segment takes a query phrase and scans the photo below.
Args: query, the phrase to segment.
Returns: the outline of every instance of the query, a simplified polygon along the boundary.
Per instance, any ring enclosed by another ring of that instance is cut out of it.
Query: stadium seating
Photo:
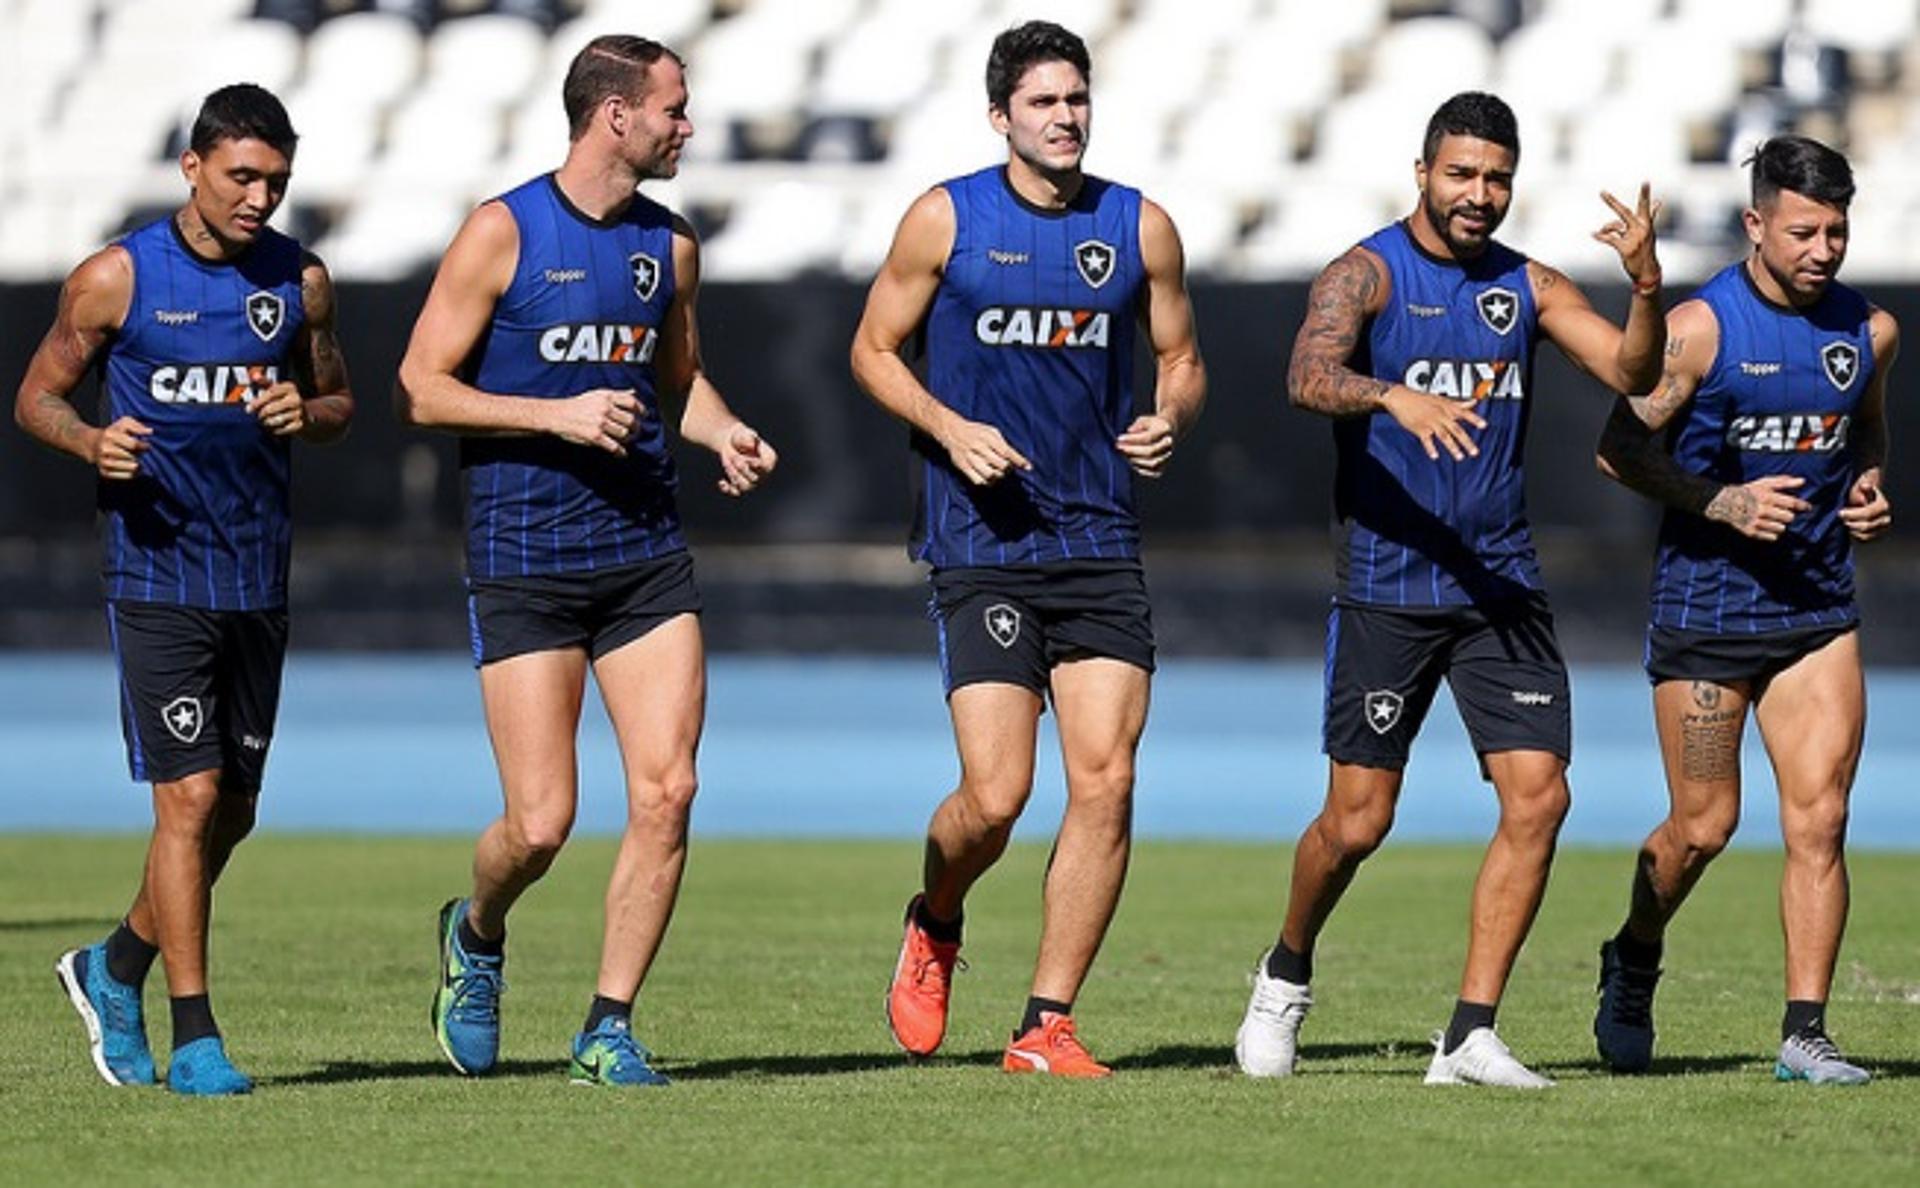
[[[313,237],[344,279],[408,276],[432,266],[461,210],[560,160],[567,138],[558,93],[568,61],[592,35],[639,31],[674,44],[689,61],[696,132],[671,195],[707,232],[711,280],[871,274],[907,201],[930,183],[997,158],[980,81],[987,46],[998,29],[1029,16],[1057,19],[1089,37],[1095,56],[1096,122],[1088,167],[1139,184],[1179,216],[1195,273],[1247,279],[1301,277],[1357,233],[1409,207],[1420,126],[1435,101],[1456,89],[1490,86],[1516,106],[1525,149],[1510,239],[1576,272],[1611,279],[1617,266],[1586,237],[1606,216],[1594,189],[1627,193],[1645,177],[1668,202],[1668,273],[1682,279],[1731,251],[1744,180],[1733,166],[1760,136],[1802,127],[1836,139],[1863,170],[1856,224],[1867,270],[1900,276],[1920,269],[1920,146],[1920,2],[1912,0],[1043,0],[49,0],[0,0],[0,280],[56,278],[90,247],[178,198],[177,153],[200,95],[242,77],[282,93],[303,136],[287,222]]]

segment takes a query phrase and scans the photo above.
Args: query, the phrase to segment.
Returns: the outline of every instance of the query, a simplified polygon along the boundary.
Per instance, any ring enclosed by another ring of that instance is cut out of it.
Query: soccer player
[[[1751,159],[1751,205],[1743,215],[1751,251],[1670,312],[1664,375],[1656,389],[1618,402],[1599,446],[1601,469],[1667,505],[1656,555],[1645,653],[1671,808],[1643,844],[1634,873],[1627,922],[1601,949],[1600,1001],[1594,1027],[1600,1057],[1617,1072],[1649,1068],[1655,1039],[1651,1012],[1667,924],[1737,826],[1741,795],[1740,746],[1749,710],[1757,720],[1778,784],[1785,857],[1780,899],[1785,942],[1786,1003],[1775,1073],[1780,1080],[1860,1084],[1870,1074],[1845,1060],[1825,1032],[1825,1008],[1849,905],[1844,848],[1850,791],[1862,745],[1865,707],[1851,545],[1878,538],[1892,523],[1883,474],[1888,445],[1884,395],[1899,335],[1893,317],[1835,279],[1847,252],[1853,177],[1844,156],[1812,140],[1785,135],[1763,143]]]
[[[93,1064],[110,1085],[152,1084],[156,1074],[142,1015],[142,984],[157,954],[164,962],[173,1021],[168,1087],[192,1096],[246,1093],[252,1082],[230,1062],[209,1002],[207,960],[212,886],[252,826],[276,715],[286,643],[291,444],[335,442],[346,433],[354,406],[334,329],[334,292],[324,264],[266,224],[286,195],[297,138],[281,102],[258,86],[239,83],[206,96],[179,162],[190,193],[181,208],[110,243],[74,268],[63,287],[55,322],[33,357],[16,396],[15,419],[32,436],[95,470],[104,536],[103,577],[109,635],[119,668],[122,724],[133,780],[151,782],[154,823],[144,875],[128,914],[106,940],[62,954],[56,973],[87,1030]],[[75,412],[73,395],[96,360],[103,364],[105,427],[94,427]]]
[[[923,482],[911,555],[931,564],[931,605],[961,766],[959,785],[934,812],[926,841],[923,889],[910,900],[887,1008],[894,1039],[911,1055],[928,1056],[943,1040],[967,890],[1000,856],[1031,791],[1039,716],[1050,694],[1058,718],[1069,800],[1045,878],[1043,930],[1030,998],[1002,1060],[1005,1070],[1089,1078],[1110,1074],[1077,1040],[1072,1006],[1115,910],[1128,861],[1135,752],[1146,717],[1154,648],[1132,493],[1132,476],[1158,477],[1204,402],[1205,379],[1184,282],[1182,247],[1171,219],[1136,190],[1086,174],[1081,166],[1090,131],[1090,56],[1078,35],[1038,20],[1006,30],[992,44],[986,74],[989,122],[1008,142],[1007,162],[935,186],[910,206],[873,287],[851,351],[855,379],[882,407],[909,424]],[[1152,413],[1133,415],[1134,319],[1143,327],[1157,364]],[[904,343],[923,329],[928,363],[924,383],[901,356]]]
[[[440,977],[431,1013],[438,1043],[457,1071],[481,1075],[497,1062],[507,912],[552,863],[571,829],[577,802],[575,739],[588,670],[592,670],[619,741],[625,776],[628,821],[609,882],[597,989],[571,1051],[574,1080],[609,1085],[665,1084],[631,1031],[631,1006],[667,929],[684,865],[705,694],[701,603],[674,499],[678,479],[667,442],[663,400],[682,400],[679,435],[719,455],[722,491],[737,496],[752,489],[777,463],[774,449],[732,412],[703,370],[695,312],[699,262],[695,233],[682,218],[635,191],[643,180],[672,178],[692,127],[682,61],[671,49],[637,36],[596,37],[572,61],[562,89],[572,140],[563,165],[477,207],[449,245],[400,369],[401,415],[413,424],[458,433],[466,491],[468,612],[487,723],[501,779],[505,811],[478,839],[471,895],[449,901],[439,913]]]
[[[1434,111],[1414,173],[1420,196],[1411,214],[1344,253],[1316,277],[1286,381],[1292,404],[1334,418],[1339,583],[1328,622],[1324,736],[1331,771],[1324,807],[1297,842],[1284,925],[1256,970],[1254,990],[1236,1041],[1237,1062],[1248,1075],[1277,1078],[1294,1072],[1298,1031],[1313,1002],[1309,987],[1315,941],[1362,862],[1389,833],[1410,749],[1442,677],[1448,681],[1501,812],[1474,888],[1466,965],[1451,1022],[1436,1037],[1427,1083],[1544,1087],[1552,1083],[1515,1060],[1494,1029],[1496,1009],[1545,887],[1558,830],[1569,805],[1570,693],[1524,511],[1524,437],[1533,391],[1531,359],[1539,338],[1549,339],[1583,370],[1618,392],[1644,391],[1656,381],[1664,340],[1653,224],[1658,208],[1643,185],[1635,209],[1603,194],[1616,217],[1595,234],[1617,250],[1633,289],[1625,332],[1597,314],[1567,277],[1491,238],[1509,209],[1519,148],[1515,117],[1498,97],[1472,91],[1454,96]]]

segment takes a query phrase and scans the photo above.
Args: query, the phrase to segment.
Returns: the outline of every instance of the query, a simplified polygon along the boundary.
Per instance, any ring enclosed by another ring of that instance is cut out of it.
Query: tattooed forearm
[[[1682,741],[1681,767],[1683,775],[1689,780],[1716,781],[1735,779],[1739,773],[1739,748],[1745,713],[1743,704],[1721,709],[1724,690],[1710,682],[1697,680],[1692,683],[1692,705],[1683,712],[1681,725]]]
[[[42,391],[23,395],[17,406],[17,421],[29,434],[48,446],[86,459],[91,453],[89,441],[96,430],[82,419],[68,400],[56,394]]]
[[[1720,482],[1683,470],[1643,420],[1623,399],[1616,401],[1599,443],[1599,455],[1616,479],[1633,490],[1666,505],[1718,519],[1713,506],[1716,501],[1731,494],[1752,501],[1751,493],[1735,488],[1724,488]]]
[[[1329,415],[1352,415],[1374,412],[1393,385],[1355,372],[1347,365],[1380,291],[1383,278],[1370,259],[1356,251],[1343,256],[1325,268],[1310,289],[1308,313],[1295,341],[1287,379],[1289,399],[1295,406]]]

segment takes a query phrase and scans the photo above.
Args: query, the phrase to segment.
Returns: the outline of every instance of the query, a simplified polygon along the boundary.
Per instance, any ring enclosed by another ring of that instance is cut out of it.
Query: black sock
[[[1783,1041],[1799,1034],[1825,1035],[1824,1019],[1825,1002],[1806,1000],[1787,1000],[1781,1027]]]
[[[470,917],[463,913],[457,925],[457,935],[461,946],[467,953],[488,956],[501,956],[504,950],[505,934],[491,940],[480,936],[472,927]]]
[[[1304,954],[1293,951],[1283,940],[1277,940],[1266,960],[1265,967],[1267,976],[1298,985],[1305,985],[1310,982],[1312,973],[1312,956],[1310,950]]]
[[[1638,970],[1658,970],[1663,953],[1663,940],[1643,941],[1632,935],[1628,928],[1624,925],[1613,939],[1616,953],[1624,966]]]
[[[124,918],[105,942],[105,955],[108,974],[116,981],[124,985],[138,987],[142,985],[159,951],[157,946],[147,941],[132,930]]]
[[[583,1031],[590,1033],[594,1031],[602,1021],[608,1018],[617,1018],[630,1021],[631,1009],[631,1001],[623,1001],[609,998],[596,994],[592,1000]]]
[[[922,896],[915,900],[913,912],[915,923],[934,940],[943,944],[957,944],[961,942],[964,914],[948,921],[933,916],[927,906],[926,899]]]
[[[1447,1029],[1443,1046],[1444,1053],[1453,1054],[1473,1030],[1494,1026],[1496,1005],[1475,1003],[1461,999],[1456,1001],[1454,1012]]]
[[[172,1020],[173,1046],[175,1051],[196,1040],[219,1034],[211,1009],[209,995],[203,993],[195,995],[171,997],[170,1002]]]
[[[1072,1004],[1039,997],[1029,997],[1020,1027],[1016,1033],[1016,1038],[1041,1025],[1041,1013],[1048,1012],[1063,1015],[1071,1015]]]

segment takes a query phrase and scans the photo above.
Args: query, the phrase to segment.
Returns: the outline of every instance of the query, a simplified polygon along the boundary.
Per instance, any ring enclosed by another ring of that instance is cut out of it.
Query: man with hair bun
[[[1552,1084],[1516,1060],[1494,1029],[1495,1012],[1543,894],[1569,795],[1565,774],[1571,755],[1569,687],[1524,510],[1524,439],[1533,393],[1532,354],[1540,338],[1550,340],[1583,370],[1617,392],[1644,391],[1658,376],[1663,335],[1653,221],[1658,209],[1644,184],[1634,209],[1602,193],[1615,217],[1594,236],[1616,250],[1634,290],[1624,331],[1599,315],[1566,276],[1492,239],[1508,209],[1520,150],[1515,115],[1497,96],[1468,91],[1446,100],[1431,117],[1414,174],[1420,197],[1413,213],[1344,253],[1316,277],[1286,380],[1292,404],[1335,419],[1338,586],[1328,624],[1324,733],[1330,770],[1324,808],[1298,840],[1283,928],[1255,971],[1254,989],[1236,1041],[1237,1063],[1251,1077],[1284,1077],[1295,1071],[1298,1031],[1314,1001],[1309,988],[1316,939],[1362,863],[1388,835],[1415,735],[1444,676],[1499,803],[1500,818],[1473,890],[1467,958],[1452,1018],[1436,1040],[1426,1083],[1539,1088]]]
[[[1836,278],[1849,246],[1853,174],[1844,156],[1806,137],[1780,136],[1761,144],[1751,159],[1751,204],[1742,217],[1751,251],[1669,312],[1665,370],[1657,387],[1617,403],[1598,446],[1601,469],[1666,506],[1655,562],[1645,653],[1671,813],[1645,840],[1635,867],[1626,922],[1601,948],[1600,1000],[1593,1027],[1600,1056],[1615,1072],[1643,1072],[1652,1064],[1655,1034],[1652,1013],[1666,927],[1737,825],[1741,798],[1740,748],[1749,711],[1757,723],[1776,777],[1785,854],[1779,904],[1785,939],[1785,1002],[1775,1076],[1784,1081],[1858,1085],[1870,1074],[1844,1058],[1826,1032],[1826,1005],[1850,901],[1844,849],[1850,792],[1862,747],[1866,709],[1853,574],[1853,547],[1884,535],[1892,522],[1884,475],[1888,446],[1886,387],[1899,342],[1895,319]]]
[[[56,321],[31,361],[15,400],[15,420],[33,437],[88,464],[97,473],[109,635],[120,673],[122,721],[132,778],[151,783],[154,823],[142,885],[124,919],[104,941],[64,953],[56,964],[60,982],[86,1027],[94,1067],[110,1085],[152,1084],[157,1077],[144,1026],[141,990],[156,955],[166,967],[173,1043],[166,1084],[177,1093],[208,1096],[247,1093],[253,1082],[230,1062],[209,998],[207,949],[212,886],[253,824],[277,709],[287,638],[291,442],[326,444],[345,436],[354,407],[335,333],[334,289],[324,264],[267,224],[286,194],[297,138],[280,100],[253,84],[234,84],[206,96],[179,162],[191,193],[176,212],[127,234],[80,263],[63,286]],[[103,365],[106,426],[94,428],[75,413],[73,395],[96,360]]]
[[[608,885],[597,986],[569,1053],[575,1082],[623,1086],[666,1084],[632,1031],[631,1010],[669,924],[683,870],[705,696],[701,602],[675,501],[676,469],[667,445],[665,401],[679,401],[678,435],[718,456],[722,492],[743,496],[775,467],[775,450],[733,412],[704,371],[695,312],[700,254],[687,221],[635,190],[644,180],[672,178],[692,129],[682,60],[667,47],[638,36],[599,36],[575,56],[562,88],[572,141],[563,165],[477,207],[449,245],[400,368],[400,411],[412,424],[458,434],[466,492],[468,609],[473,650],[505,808],[478,840],[471,893],[447,901],[437,919],[440,974],[431,1012],[436,1040],[452,1066],[466,1076],[490,1072],[498,1059],[508,909],[553,863],[572,826],[578,798],[575,741],[589,669],[610,715],[624,765],[627,822]]]

